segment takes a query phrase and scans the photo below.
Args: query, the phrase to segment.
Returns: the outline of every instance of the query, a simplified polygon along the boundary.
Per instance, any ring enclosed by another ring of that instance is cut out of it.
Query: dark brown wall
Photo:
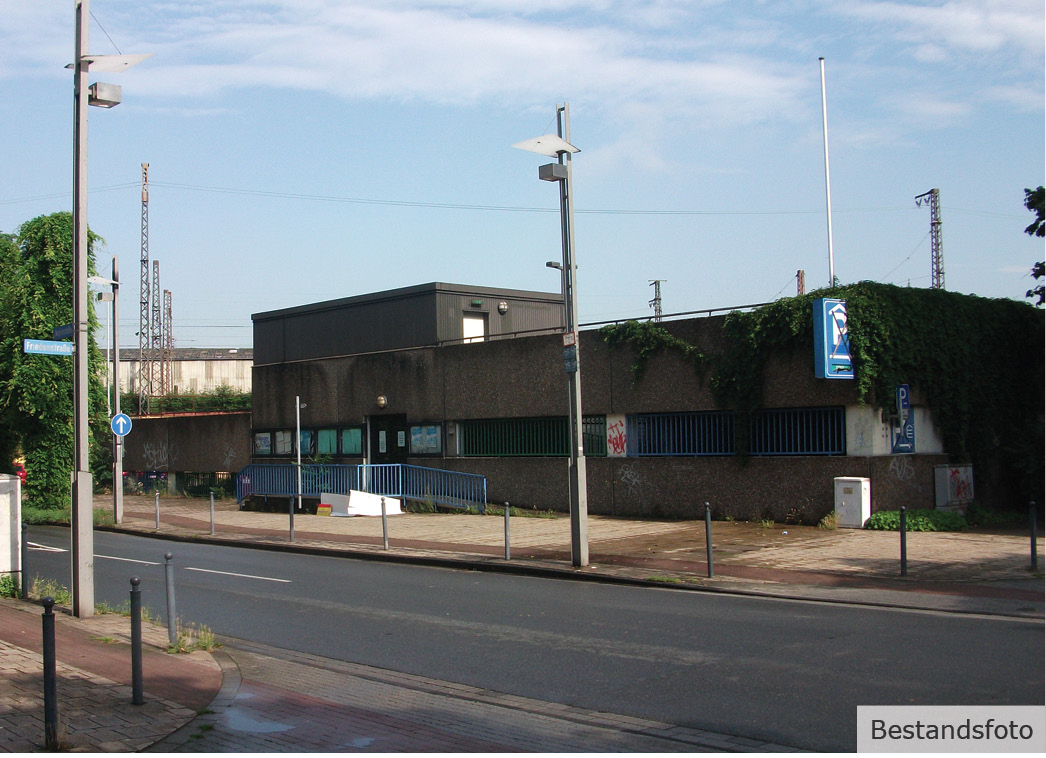
[[[250,412],[134,419],[131,433],[124,438],[124,471],[202,472],[239,471],[250,462]]]

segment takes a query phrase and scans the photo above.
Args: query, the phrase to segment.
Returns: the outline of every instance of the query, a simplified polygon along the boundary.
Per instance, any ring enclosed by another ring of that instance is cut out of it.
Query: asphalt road
[[[1044,638],[1042,622],[727,596],[671,589],[636,588],[202,545],[99,532],[95,536],[96,601],[118,606],[127,601],[130,576],[141,576],[143,604],[165,619],[164,552],[174,554],[177,614],[184,622],[207,626],[216,633],[298,651],[592,709],[630,715],[822,751],[854,750],[856,705],[1043,704]],[[69,584],[69,553],[30,548],[28,573]],[[68,529],[30,527],[30,543],[67,550]]]

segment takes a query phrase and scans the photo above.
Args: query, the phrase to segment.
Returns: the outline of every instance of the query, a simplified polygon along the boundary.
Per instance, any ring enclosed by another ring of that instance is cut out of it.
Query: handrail
[[[405,464],[302,464],[302,497],[319,497],[321,493],[347,494],[352,490],[463,509],[471,506],[484,507],[486,503],[486,478],[480,475]],[[297,464],[250,464],[238,473],[236,480],[236,495],[238,504],[253,495],[293,497],[298,495]]]

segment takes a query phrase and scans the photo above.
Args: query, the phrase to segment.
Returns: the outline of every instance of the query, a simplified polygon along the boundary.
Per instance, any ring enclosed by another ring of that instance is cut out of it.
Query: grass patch
[[[34,598],[40,600],[49,596],[53,598],[56,605],[62,605],[67,606],[71,604],[72,600],[72,595],[68,588],[54,580],[40,578],[38,575],[33,580],[30,590],[29,595]]]
[[[918,532],[965,531],[967,527],[967,520],[962,516],[952,512],[929,509],[906,510],[906,531]],[[871,516],[864,524],[864,529],[891,531],[900,531],[900,511],[879,511]]]
[[[684,579],[680,577],[659,575],[649,576],[647,580],[653,582],[672,584],[684,584]]]
[[[168,653],[190,653],[197,650],[208,651],[221,647],[221,643],[216,638],[213,632],[205,625],[196,626],[192,624],[183,627],[180,621],[177,625],[177,640],[175,644],[168,646]]]
[[[826,530],[834,530],[838,528],[838,515],[834,510],[821,519],[818,524],[818,528]]]
[[[56,508],[38,508],[30,506],[23,506],[21,512],[22,520],[30,525],[53,525],[68,526],[70,522],[70,507]],[[93,513],[93,526],[111,526],[115,524],[114,518],[111,509],[101,508],[94,508]]]
[[[115,638],[108,636],[92,636],[90,639],[108,644],[111,644],[116,642]]]

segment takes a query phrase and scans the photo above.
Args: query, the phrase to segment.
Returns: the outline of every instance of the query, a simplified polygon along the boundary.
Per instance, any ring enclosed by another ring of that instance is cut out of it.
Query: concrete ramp
[[[331,505],[331,516],[382,516],[381,504],[382,496],[351,489],[348,495],[331,493],[320,493],[320,503]],[[403,513],[400,499],[384,496],[385,502],[386,515],[398,515]]]

